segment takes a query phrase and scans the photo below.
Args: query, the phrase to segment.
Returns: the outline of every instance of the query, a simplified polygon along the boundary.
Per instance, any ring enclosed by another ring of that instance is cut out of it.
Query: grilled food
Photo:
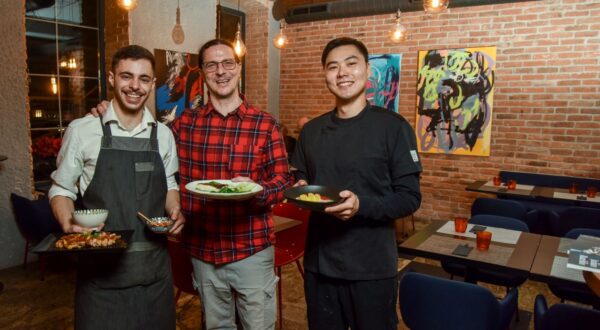
[[[82,233],[74,233],[63,236],[55,242],[55,247],[59,249],[66,249],[68,250],[95,247],[107,247],[115,245],[121,238],[121,236],[117,234],[108,232],[102,232],[92,231],[94,232]]]

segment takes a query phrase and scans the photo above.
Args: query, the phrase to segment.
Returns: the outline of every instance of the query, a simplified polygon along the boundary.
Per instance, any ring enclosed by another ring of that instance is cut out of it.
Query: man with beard
[[[245,330],[261,330],[274,329],[276,318],[276,304],[275,291],[277,279],[274,273],[274,236],[271,205],[283,200],[283,192],[291,183],[291,179],[283,137],[274,117],[251,105],[239,91],[241,64],[230,42],[218,38],[204,44],[199,51],[200,68],[209,92],[209,102],[200,109],[186,109],[172,126],[178,146],[181,186],[195,180],[212,179],[232,179],[236,181],[256,182],[263,187],[263,191],[252,199],[243,201],[208,200],[194,196],[186,191],[182,191],[182,210],[189,221],[183,233],[182,240],[191,253],[195,279],[201,296],[207,329],[235,329],[235,312],[236,306],[241,324]]]
[[[114,98],[101,118],[90,116],[75,120],[68,127],[57,160],[58,169],[52,174],[53,184],[49,192],[53,213],[66,233],[90,230],[73,223],[74,202],[80,193],[82,206],[87,209],[109,209],[109,214],[103,229],[109,231],[134,229],[130,243],[125,253],[96,255],[79,259],[75,305],[75,329],[175,329],[175,309],[173,295],[173,285],[165,236],[151,233],[137,217],[138,210],[150,217],[167,215],[176,222],[168,233],[177,234],[181,231],[185,220],[180,210],[179,190],[174,176],[178,169],[175,141],[169,128],[155,120],[144,104],[154,86],[154,58],[148,50],[140,46],[132,45],[120,49],[114,54],[108,80],[114,91]]]
[[[190,252],[194,269],[194,276],[202,301],[207,329],[236,329],[236,307],[240,322],[245,330],[263,330],[274,329],[276,318],[276,300],[275,293],[277,278],[274,273],[274,229],[270,206],[283,200],[283,191],[292,184],[283,137],[275,118],[250,104],[238,90],[241,76],[241,63],[230,42],[220,39],[214,39],[205,43],[199,50],[199,66],[209,92],[209,103],[198,109],[187,109],[173,123],[172,127],[178,147],[180,182],[180,188],[195,180],[231,179],[238,182],[254,182],[262,186],[263,190],[252,199],[243,201],[206,199],[194,195],[182,188],[182,211],[188,221],[182,236],[182,243]],[[98,112],[103,113],[106,105],[98,104]]]
[[[298,185],[323,185],[342,189],[339,196],[344,199],[341,203],[311,214],[304,257],[305,275],[305,293],[309,326],[310,330],[347,329],[359,330],[374,329],[397,329],[396,305],[398,288],[397,277],[397,250],[394,225],[395,219],[409,215],[418,209],[421,199],[419,184],[420,166],[413,129],[403,117],[395,113],[369,104],[366,97],[366,85],[370,72],[367,49],[362,42],[349,38],[338,38],[329,42],[324,49],[321,59],[328,89],[335,96],[336,108],[306,123],[301,131],[291,163],[297,170]]]

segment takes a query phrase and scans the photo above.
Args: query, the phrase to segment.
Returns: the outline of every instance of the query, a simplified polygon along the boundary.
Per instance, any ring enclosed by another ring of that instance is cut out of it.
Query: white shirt
[[[49,198],[59,195],[76,200],[79,189],[82,196],[92,180],[101,146],[101,141],[103,133],[99,118],[88,115],[75,120],[70,123],[64,135],[61,148],[57,157],[57,169],[51,175],[53,183],[49,191]],[[166,125],[157,122],[146,107],[143,111],[143,117],[141,123],[131,131],[127,131],[120,123],[112,106],[113,99],[102,119],[102,124],[109,123],[113,136],[142,138],[150,138],[153,123],[157,123],[157,137],[159,144],[159,152],[164,164],[168,190],[179,190],[175,178],[175,174],[178,170],[178,161],[175,141],[172,132]]]

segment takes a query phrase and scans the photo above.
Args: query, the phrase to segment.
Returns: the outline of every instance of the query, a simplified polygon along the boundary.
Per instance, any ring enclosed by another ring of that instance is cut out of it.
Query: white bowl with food
[[[99,226],[105,222],[108,216],[108,209],[84,209],[82,210],[76,210],[73,212],[73,216],[75,223],[83,227],[90,228],[95,228]]]

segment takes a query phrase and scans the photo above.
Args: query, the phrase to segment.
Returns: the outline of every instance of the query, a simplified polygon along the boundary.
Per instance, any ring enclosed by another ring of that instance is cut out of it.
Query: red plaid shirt
[[[173,124],[172,128],[177,142],[180,170],[181,206],[187,221],[183,231],[182,240],[193,256],[203,261],[218,264],[228,263],[246,258],[270,246],[274,241],[274,233],[270,205],[283,200],[283,192],[292,182],[282,135],[274,117],[250,105],[245,99],[238,109],[225,116],[216,111],[210,102],[201,108],[194,110],[186,109]],[[253,199],[246,201],[208,200],[189,193],[184,187],[190,181],[209,179],[230,179],[236,176],[247,176],[265,189]]]

